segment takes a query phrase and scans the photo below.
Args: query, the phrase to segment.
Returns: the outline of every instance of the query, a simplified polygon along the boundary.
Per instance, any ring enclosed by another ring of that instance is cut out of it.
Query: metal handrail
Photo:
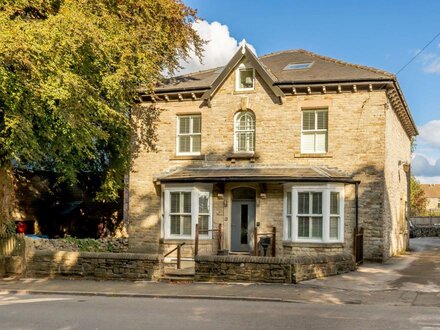
[[[171,254],[172,253],[177,250],[177,269],[180,269],[181,267],[181,247],[187,243],[183,242],[181,243],[180,243],[173,249],[167,253],[163,256],[164,258]]]
[[[203,233],[216,232],[220,233],[219,234],[217,239],[218,241],[218,249],[221,250],[222,248],[222,226],[223,225],[219,224],[217,229],[212,229],[204,230]],[[195,258],[198,254],[199,236],[200,232],[199,229],[198,224],[196,224],[195,229],[195,237],[194,256]]]

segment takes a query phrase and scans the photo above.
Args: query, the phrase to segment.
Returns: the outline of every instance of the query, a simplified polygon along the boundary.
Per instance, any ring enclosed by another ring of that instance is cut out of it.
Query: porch
[[[189,264],[211,258],[226,257],[229,263],[237,258],[252,258],[245,262],[253,263],[256,258],[264,258],[263,265],[271,258],[282,258],[284,263],[289,263],[291,258],[327,256],[331,257],[352,255],[355,247],[355,239],[360,237],[357,216],[357,182],[335,170],[313,167],[257,167],[247,168],[230,167],[226,168],[188,168],[165,175],[158,179],[156,183],[161,187],[164,208],[162,226],[163,237],[160,242],[165,261],[176,267]],[[357,244],[358,251],[362,251]]]

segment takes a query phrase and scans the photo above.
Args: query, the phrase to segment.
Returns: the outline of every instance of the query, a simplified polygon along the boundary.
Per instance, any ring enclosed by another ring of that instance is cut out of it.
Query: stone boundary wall
[[[113,238],[113,237],[94,239],[90,238],[80,239],[68,239],[64,238],[54,239],[44,239],[42,238],[36,239],[25,237],[26,243],[26,249],[31,250],[40,250],[61,251],[80,252],[78,251],[87,252],[101,252],[120,253],[127,252],[128,248],[128,238]],[[82,250],[78,243],[81,244],[88,244],[88,248],[93,248],[93,250]]]
[[[416,227],[411,229],[411,237],[415,238],[424,237],[440,237],[440,225],[438,226],[426,226]]]
[[[410,219],[412,223],[416,226],[432,226],[436,224],[440,225],[440,217],[428,216],[421,216],[417,217],[411,217]]]
[[[158,279],[161,275],[162,260],[158,255],[131,253],[107,253],[52,251],[30,251],[26,257],[26,267],[25,276],[30,277],[52,277],[61,276],[80,277],[100,279],[132,279],[153,280]]]
[[[334,255],[308,256],[301,256],[285,258],[281,257],[229,256],[197,256],[195,260],[195,281],[208,282],[254,282],[277,283],[297,283],[301,281],[344,273],[355,270],[356,266],[353,256],[347,252]]]

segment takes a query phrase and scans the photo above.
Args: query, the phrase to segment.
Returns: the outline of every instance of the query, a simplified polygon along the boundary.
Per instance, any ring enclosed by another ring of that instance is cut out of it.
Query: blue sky
[[[395,73],[401,68],[440,31],[440,0],[410,1],[379,1],[375,0],[363,1],[329,1],[319,0],[311,1],[213,0],[184,0],[186,4],[198,10],[199,17],[207,22],[199,28],[201,35],[212,40],[206,52],[205,64],[201,66],[189,63],[188,70],[199,69],[220,65],[238,47],[236,43],[244,38],[255,48],[258,56],[280,50],[302,48],[324,55],[354,63],[375,67]],[[417,141],[417,147],[413,164],[413,172],[424,182],[440,182],[440,36],[423,53],[397,76],[421,134]],[[218,52],[224,52],[225,58],[220,57]]]

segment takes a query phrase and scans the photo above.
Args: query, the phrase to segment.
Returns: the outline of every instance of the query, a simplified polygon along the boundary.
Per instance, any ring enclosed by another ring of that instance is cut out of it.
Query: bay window
[[[193,239],[195,236],[195,225],[199,224],[199,237],[209,238],[212,226],[211,201],[211,186],[205,186],[195,187],[191,186],[172,186],[164,188],[164,193],[163,207],[164,213],[164,226],[163,230],[165,238],[172,239]]]
[[[284,239],[296,242],[312,242],[316,243],[335,242],[343,242],[344,189],[343,185],[333,184],[325,185],[295,186],[290,185],[285,187],[284,226]]]

